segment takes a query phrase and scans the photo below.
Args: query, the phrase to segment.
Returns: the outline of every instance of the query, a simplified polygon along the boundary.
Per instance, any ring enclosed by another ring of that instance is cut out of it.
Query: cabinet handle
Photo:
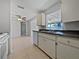
[[[55,43],[55,45],[58,45],[58,43]]]
[[[70,43],[70,41],[66,41],[69,43]]]

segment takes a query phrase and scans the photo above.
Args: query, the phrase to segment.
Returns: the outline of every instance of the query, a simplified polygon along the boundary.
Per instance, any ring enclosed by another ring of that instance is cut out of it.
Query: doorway
[[[26,30],[27,33],[27,36],[31,36],[31,21],[29,19],[26,23],[27,25],[26,24],[27,29],[26,27],[27,32]]]
[[[21,36],[26,36],[26,22],[21,22]]]

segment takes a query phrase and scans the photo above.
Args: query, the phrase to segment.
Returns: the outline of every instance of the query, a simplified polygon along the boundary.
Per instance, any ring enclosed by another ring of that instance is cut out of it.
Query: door
[[[65,44],[58,43],[57,48],[57,59],[79,59],[79,49],[73,47]]]
[[[55,41],[54,41],[50,39],[46,39],[45,37],[45,50],[48,55],[54,59],[55,59]]]
[[[21,22],[21,36],[26,36],[26,22]]]

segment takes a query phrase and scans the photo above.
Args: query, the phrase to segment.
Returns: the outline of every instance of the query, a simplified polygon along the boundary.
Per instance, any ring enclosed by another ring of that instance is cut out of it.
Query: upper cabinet
[[[79,4],[79,0],[61,0],[61,4],[62,16],[62,21],[65,22],[66,22],[79,21],[79,6],[78,8]]]
[[[40,26],[45,26],[45,13],[41,13],[37,15],[37,25]]]

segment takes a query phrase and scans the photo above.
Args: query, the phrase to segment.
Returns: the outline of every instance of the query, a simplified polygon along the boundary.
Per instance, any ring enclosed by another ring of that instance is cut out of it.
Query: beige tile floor
[[[30,37],[18,37],[20,38],[13,39],[12,43],[13,47],[13,53],[9,55],[8,59],[49,59],[49,57],[48,57],[41,51],[36,47],[34,46]]]

